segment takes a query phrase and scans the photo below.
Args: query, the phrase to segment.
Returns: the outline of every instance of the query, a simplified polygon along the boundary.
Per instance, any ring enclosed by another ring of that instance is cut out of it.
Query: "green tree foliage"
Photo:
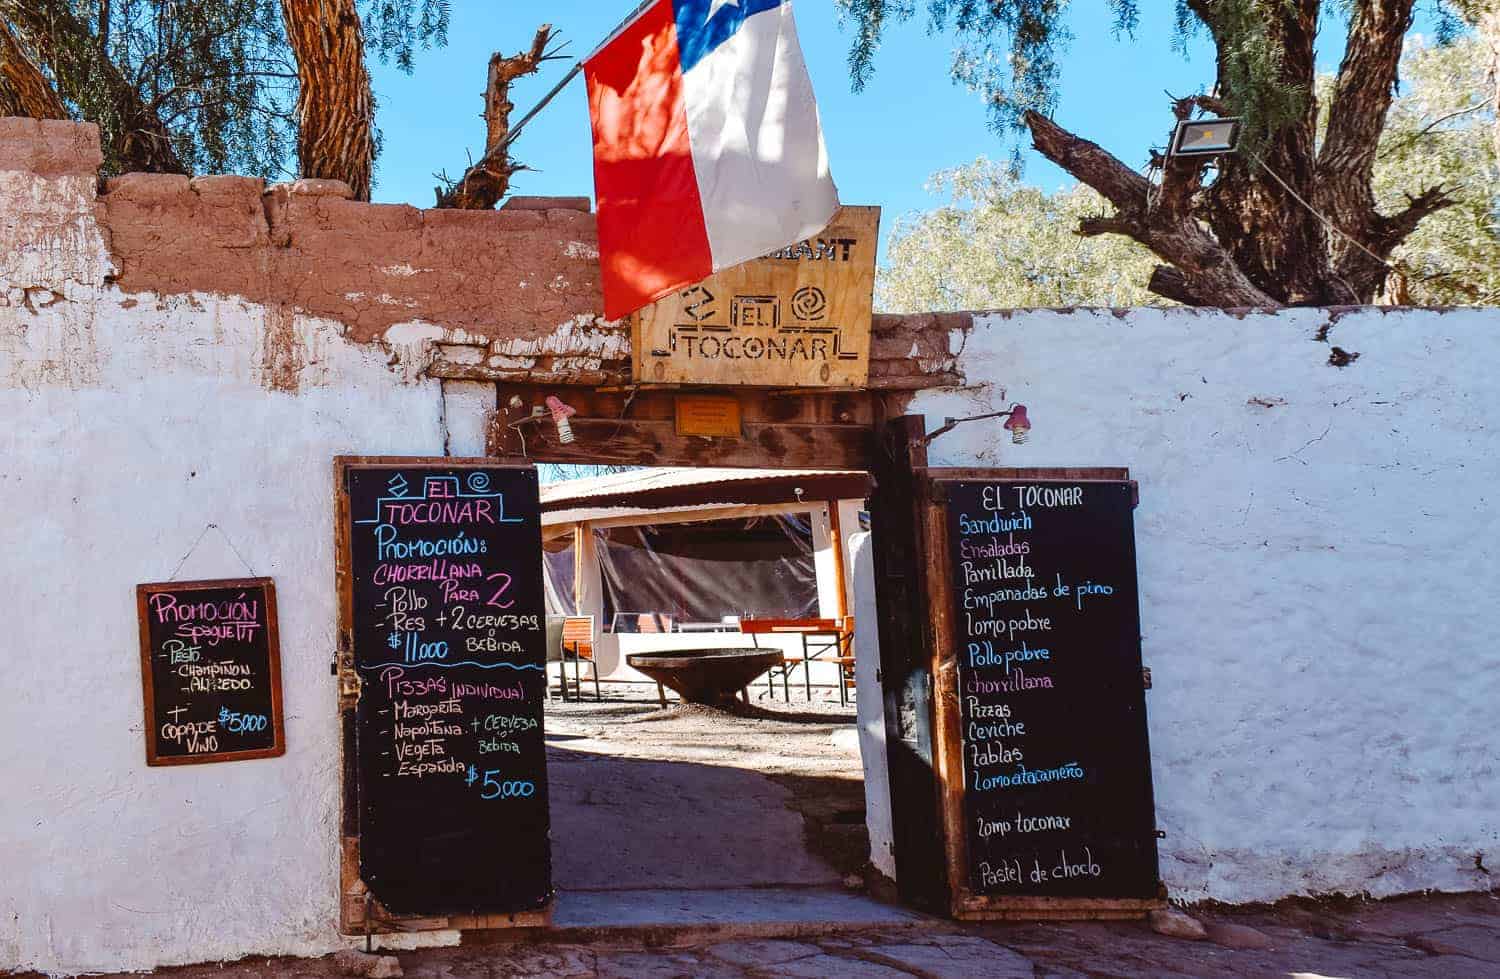
[[[1417,46],[1409,49],[1402,66],[1407,92],[1392,105],[1382,138],[1374,176],[1374,190],[1380,206],[1394,210],[1405,202],[1405,191],[1413,182],[1451,186],[1456,204],[1427,218],[1393,254],[1409,293],[1405,300],[1418,305],[1500,304],[1500,162],[1488,133],[1497,123],[1489,97],[1488,54],[1480,40],[1465,37],[1449,46]]]
[[[1171,156],[1142,145],[1140,156],[1150,161],[1144,172],[1055,120],[1059,56],[1067,45],[1067,0],[835,0],[855,30],[849,63],[856,89],[868,78],[881,37],[890,25],[926,12],[931,30],[951,33],[958,43],[951,74],[986,98],[995,128],[1025,130],[1039,153],[1100,194],[1109,206],[1077,223],[1083,236],[1125,236],[1150,250],[1158,259],[1145,284],[1156,296],[1194,305],[1271,307],[1371,302],[1382,292],[1392,256],[1428,218],[1454,206],[1457,187],[1424,181],[1422,168],[1410,167],[1401,179],[1376,187],[1375,171],[1389,109],[1400,86],[1401,59],[1418,0],[1176,0],[1177,43],[1201,34],[1213,45],[1215,70],[1199,91],[1173,98],[1162,120],[1162,138],[1178,120],[1233,115],[1243,119],[1239,151],[1215,158]],[[1466,16],[1487,36],[1488,11],[1500,0],[1419,0],[1443,12],[1444,34],[1456,37]],[[1343,31],[1344,58],[1320,105],[1316,61],[1318,36]],[[1117,33],[1136,29],[1140,0],[1106,0]]]
[[[951,70],[955,80],[982,93],[990,109],[992,123],[997,130],[1022,130],[1026,110],[1052,115],[1057,106],[1058,60],[1073,37],[1065,24],[1072,0],[926,0],[927,27],[934,33],[952,31],[957,43]],[[1286,9],[1274,13],[1292,16],[1291,2],[1282,0],[1175,0],[1174,46],[1185,52],[1188,40],[1209,31],[1218,46],[1222,88],[1234,114],[1245,117],[1252,140],[1296,118],[1306,107],[1304,94],[1282,83],[1286,54],[1269,9],[1283,2]],[[834,0],[854,32],[848,62],[856,92],[873,75],[880,43],[888,27],[911,20],[923,5],[916,0]],[[1482,6],[1498,0],[1433,0],[1445,40],[1461,29],[1459,18],[1474,20]],[[1116,36],[1132,36],[1139,22],[1140,0],[1105,0]],[[1340,0],[1333,8],[1347,7],[1347,0]]]
[[[1097,193],[1080,185],[1052,194],[1018,182],[1009,168],[981,158],[972,164],[935,175],[929,189],[950,197],[950,204],[898,221],[877,284],[877,304],[883,312],[908,312],[968,309],[1077,306],[1138,306],[1164,302],[1143,287],[1155,262],[1148,250],[1121,236],[1080,237],[1073,230],[1081,219],[1101,212],[1107,205]]]
[[[967,309],[1073,306],[1135,306],[1164,303],[1144,287],[1156,259],[1147,248],[1121,235],[1082,237],[1074,231],[1082,221],[1109,208],[1103,197],[1081,184],[1052,194],[1017,182],[1009,168],[982,160],[935,176],[930,189],[949,198],[947,205],[898,221],[876,288],[880,309],[892,312]],[[1477,39],[1464,37],[1449,46],[1413,45],[1404,58],[1405,92],[1388,111],[1373,180],[1377,203],[1392,211],[1405,203],[1405,190],[1412,182],[1450,186],[1457,203],[1427,218],[1393,254],[1392,261],[1400,270],[1397,299],[1414,305],[1459,305],[1500,303],[1500,164],[1486,132],[1495,120],[1487,99],[1487,51]],[[1320,100],[1326,105],[1334,77],[1326,75],[1319,81]]]
[[[106,152],[105,173],[142,166],[129,149],[143,111],[168,132],[177,169],[191,173],[235,172],[271,178],[291,174],[296,140],[297,70],[288,46],[279,0],[0,0],[0,16],[17,29],[75,117],[99,124]],[[416,50],[447,43],[449,0],[361,0],[367,51],[410,72]]]

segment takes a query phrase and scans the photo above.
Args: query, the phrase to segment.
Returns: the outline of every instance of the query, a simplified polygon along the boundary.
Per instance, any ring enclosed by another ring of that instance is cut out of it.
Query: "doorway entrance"
[[[884,795],[867,803],[862,755],[878,758],[878,746],[861,747],[855,650],[859,644],[849,566],[865,538],[863,511],[871,480],[861,472],[671,467],[572,478],[543,466],[542,517],[550,633],[548,725],[556,879],[565,892],[784,887],[890,891],[888,880],[872,862],[867,808],[889,809]]]
[[[929,690],[907,676],[929,668],[919,649],[902,649],[918,619],[909,605],[890,615],[891,598],[907,603],[921,598],[910,560],[915,554],[914,540],[898,559],[883,551],[881,527],[914,534],[912,499],[901,497],[901,485],[911,485],[910,466],[925,464],[921,419],[890,422],[901,396],[870,391],[798,392],[731,390],[712,392],[501,384],[488,451],[549,464],[670,467],[702,473],[712,467],[745,467],[770,472],[805,471],[791,486],[745,483],[733,494],[710,496],[715,503],[755,508],[785,504],[800,487],[800,502],[823,508],[802,519],[836,523],[844,538],[869,531],[863,555],[880,600],[861,621],[853,604],[854,557],[840,548],[848,598],[843,610],[822,599],[820,616],[855,616],[854,671],[865,676],[868,689],[848,691],[849,705],[838,704],[837,676],[814,677],[817,708],[832,711],[833,723],[813,712],[779,752],[777,739],[756,726],[791,724],[761,717],[737,718],[706,746],[705,732],[684,721],[676,732],[656,721],[636,721],[636,729],[663,731],[655,747],[635,741],[632,753],[648,757],[674,739],[672,750],[707,754],[726,749],[758,778],[775,784],[756,810],[794,821],[766,831],[777,839],[730,850],[754,868],[717,875],[722,885],[799,879],[870,881],[871,838],[886,875],[895,869],[901,903],[941,909],[947,895],[932,803],[930,707],[916,701]],[[678,398],[733,398],[739,437],[681,435]],[[601,665],[607,678],[635,646],[664,641],[632,633],[628,615],[624,634],[599,631]],[[803,686],[787,704],[787,687],[777,680],[774,706],[761,679],[749,708],[808,715],[806,676],[792,674]],[[898,771],[907,792],[899,812],[865,803],[864,779],[873,777],[883,801]],[[547,417],[531,422],[550,394],[572,408],[569,443]],[[837,470],[863,481],[861,491],[833,490],[811,484],[807,470]],[[595,606],[584,614],[605,612],[600,581],[585,575],[574,597]],[[565,718],[569,712],[589,712],[588,700],[580,706],[551,703],[549,731],[588,723]],[[903,838],[920,841],[919,870],[901,874]],[[635,709],[649,713],[661,710],[654,684],[644,683]],[[602,545],[593,532],[571,540],[573,554]],[[911,776],[910,761],[928,758],[925,789]],[[790,837],[813,857],[780,859]],[[610,603],[608,623],[615,625],[617,613],[659,613]],[[601,503],[624,506],[633,501],[617,498],[573,501],[581,509]],[[567,892],[566,855],[559,858],[558,888]],[[690,503],[680,496],[655,500],[667,506]],[[894,621],[904,630],[888,642],[885,634]],[[662,630],[667,624],[652,614],[648,628]],[[907,589],[890,588],[899,575],[908,577]],[[584,697],[591,693],[588,667],[583,668]],[[887,876],[882,896],[897,897]],[[874,748],[859,743],[861,732],[875,740]],[[825,503],[858,498],[853,507]],[[558,754],[583,745],[557,744]]]
[[[577,820],[554,817],[555,886],[565,897],[554,910],[553,925],[608,925],[645,891],[692,891],[694,899],[667,898],[668,911],[701,916],[707,890],[735,892],[717,901],[731,921],[754,902],[756,890],[819,888],[842,899],[853,862],[869,855],[875,820],[872,806],[860,804],[862,776],[877,772],[886,783],[896,770],[890,709],[894,659],[882,653],[890,619],[910,620],[908,609],[892,617],[883,589],[878,616],[872,604],[864,618],[869,637],[847,648],[848,665],[869,678],[869,689],[846,690],[844,664],[832,661],[817,680],[805,663],[797,674],[766,690],[759,705],[746,696],[728,724],[706,726],[700,710],[679,709],[677,730],[644,715],[661,712],[661,691],[644,681],[634,703],[611,705],[603,699],[555,701],[547,753],[560,773],[572,758]],[[838,493],[825,493],[809,472],[815,459],[825,477],[862,479],[876,528],[900,525],[878,515],[899,506],[892,460],[905,458],[883,449],[885,404],[868,392],[805,393],[736,392],[739,437],[682,435],[674,418],[673,391],[563,388],[559,394],[535,386],[500,386],[486,457],[517,462],[702,467],[729,463],[771,472],[799,465],[800,506],[809,495],[833,498],[820,520],[858,526],[858,511],[846,519]],[[474,919],[413,919],[387,914],[377,904],[346,899],[344,929],[354,932],[436,927],[503,928],[493,914]],[[797,911],[802,894],[785,893],[767,913],[789,915],[788,922],[839,919],[888,924],[895,908],[866,900],[851,912],[850,901],[815,912]],[[693,794],[665,764],[714,769],[699,797],[713,804],[694,812],[683,805]],[[908,880],[900,880],[902,813],[885,818],[886,854],[896,859],[902,899],[911,904]],[[906,798],[903,812],[920,814],[932,836],[935,820],[930,794]],[[611,611],[635,614],[636,635],[647,612],[662,636],[681,632],[662,628],[658,609],[639,611],[622,599]],[[563,398],[572,410],[571,440],[545,416]],[[742,508],[788,503],[754,496],[755,479],[740,490],[749,497],[718,501]],[[684,845],[697,825],[720,832],[714,845]],[[358,869],[345,853],[345,896],[360,894]],[[683,827],[630,849],[640,827],[668,828]],[[873,580],[882,580],[893,562],[872,546]],[[858,839],[861,822],[869,825],[857,847],[829,845],[829,838]],[[877,738],[880,750],[870,751],[860,744],[858,729]],[[841,780],[844,792],[814,791],[832,777]],[[925,658],[903,650],[900,655],[926,668]],[[614,711],[615,735],[599,726]],[[715,869],[705,852],[724,856]],[[616,803],[621,818],[609,819],[607,810]],[[608,892],[615,898],[591,901],[588,896]],[[847,583],[834,593],[841,600],[851,589]],[[346,787],[346,825],[352,812]],[[611,799],[600,786],[623,793]],[[840,538],[839,560],[849,560]]]

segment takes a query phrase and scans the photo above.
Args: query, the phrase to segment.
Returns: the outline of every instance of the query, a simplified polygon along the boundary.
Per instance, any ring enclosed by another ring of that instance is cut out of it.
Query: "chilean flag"
[[[606,316],[614,320],[714,273],[817,234],[828,225],[838,206],[811,84],[796,34],[790,0],[653,0],[584,62],[593,132],[600,255]]]

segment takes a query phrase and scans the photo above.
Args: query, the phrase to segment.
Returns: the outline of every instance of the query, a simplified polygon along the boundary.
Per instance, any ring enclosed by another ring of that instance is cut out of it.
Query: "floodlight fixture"
[[[1233,153],[1238,141],[1242,120],[1237,117],[1179,121],[1174,134],[1169,155],[1174,156],[1210,156]]]

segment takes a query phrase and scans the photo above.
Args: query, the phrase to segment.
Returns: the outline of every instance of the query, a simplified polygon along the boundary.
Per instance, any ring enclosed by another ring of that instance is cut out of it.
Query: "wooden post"
[[[837,603],[838,617],[842,619],[849,615],[846,564],[838,500],[830,500],[826,503],[829,516],[829,529],[833,552],[835,585],[837,589]]]
[[[918,470],[926,467],[925,420],[920,416],[903,416],[887,421],[871,459],[876,488],[870,499],[880,643],[880,666],[892,804],[892,829],[898,893],[906,903],[941,914],[949,913],[950,901],[945,850],[934,761],[931,666],[933,643],[927,597],[928,574]]]

